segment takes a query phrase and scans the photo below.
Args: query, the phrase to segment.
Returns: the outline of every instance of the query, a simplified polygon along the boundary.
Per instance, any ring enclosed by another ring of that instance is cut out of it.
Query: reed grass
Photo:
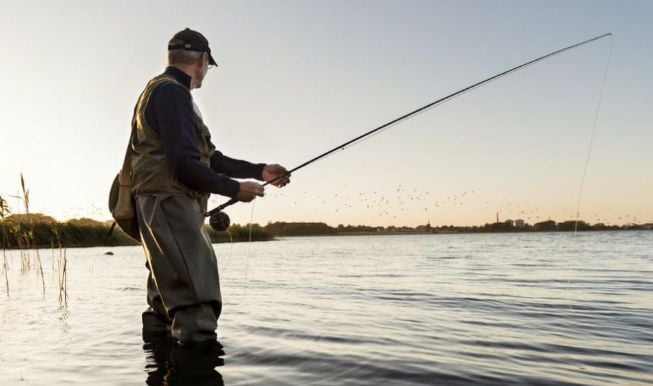
[[[59,256],[57,266],[58,264],[58,273],[59,295],[59,303],[61,307],[67,307],[68,302],[67,283],[67,250],[59,244]]]
[[[51,238],[50,243],[52,254],[52,271],[54,274],[55,249],[58,249],[57,268],[57,272],[59,295],[59,301],[60,307],[66,308],[68,303],[67,282],[67,251],[62,243],[58,226],[55,225],[53,229],[54,237]]]
[[[11,215],[5,221],[8,228],[13,230],[8,234],[6,245],[7,249],[18,249],[25,250],[25,243],[23,234],[31,228],[33,232],[33,242],[37,247],[42,248],[57,248],[58,243],[56,239],[60,240],[65,247],[84,247],[130,245],[137,245],[139,244],[117,228],[109,235],[110,225],[89,219],[73,220],[65,222],[57,222],[51,217],[36,213],[30,215],[31,225],[25,215]]]
[[[6,252],[7,240],[5,219],[11,212],[8,204],[6,200],[0,195],[0,220],[2,223],[2,240],[1,238],[3,257],[3,271],[5,278],[5,283],[7,296],[9,296],[10,290],[9,286],[8,273],[8,268]]]
[[[21,172],[20,177],[20,183],[22,195],[15,197],[23,201],[25,212],[22,216],[13,215],[7,201],[0,195],[0,227],[2,231],[1,240],[3,259],[3,271],[5,279],[5,284],[7,296],[10,294],[10,288],[8,275],[9,267],[6,250],[12,247],[17,247],[20,252],[20,270],[21,274],[27,274],[32,268],[36,269],[37,277],[40,277],[42,286],[42,292],[45,297],[46,288],[42,261],[37,240],[35,234],[35,228],[38,227],[30,211],[30,194],[24,176]],[[36,265],[33,264],[32,253],[34,254]],[[37,215],[36,220],[43,216]]]
[[[31,219],[29,208],[30,197],[29,194],[29,190],[26,186],[24,176],[21,172],[20,176],[20,180],[24,206],[25,208],[25,212],[28,224],[28,230],[24,234],[24,238],[26,247],[28,251],[33,249],[36,255],[38,266],[38,272],[40,275],[42,282],[42,286],[43,294],[45,294],[45,284],[42,263],[39,251],[36,242],[34,235],[33,226]],[[28,255],[27,262],[30,263],[32,258]]]

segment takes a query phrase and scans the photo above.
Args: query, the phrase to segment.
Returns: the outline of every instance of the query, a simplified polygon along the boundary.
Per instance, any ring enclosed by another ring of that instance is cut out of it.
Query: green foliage
[[[250,224],[241,225],[237,224],[232,224],[226,231],[222,232],[215,231],[209,226],[205,226],[212,243],[248,241],[250,240]],[[273,239],[272,234],[258,224],[251,224],[251,241],[265,241]]]
[[[454,233],[493,233],[547,231],[557,231],[564,232],[577,230],[581,231],[614,230],[653,229],[653,224],[632,224],[624,226],[609,226],[601,223],[592,225],[586,222],[573,220],[557,223],[552,220],[540,222],[533,225],[524,223],[518,224],[510,220],[503,222],[491,223],[480,226],[455,226],[451,225],[435,226],[427,225],[415,227],[395,226],[382,227],[359,225],[347,225],[339,224],[335,229],[323,223],[294,223],[278,222],[266,224],[265,229],[275,236],[305,236],[328,235],[393,234]]]
[[[539,231],[554,231],[557,229],[556,226],[556,222],[551,220],[540,222],[539,222],[533,225],[534,230]]]
[[[572,231],[576,230],[581,231],[590,230],[591,226],[587,223],[583,221],[579,221],[577,222],[574,220],[568,220],[570,221],[565,221],[557,224],[557,230],[562,231]]]
[[[18,215],[5,216],[0,223],[0,227],[7,230],[4,245],[8,248],[24,248],[29,239],[30,246],[44,248],[60,244],[66,247],[82,247],[128,245],[139,245],[116,226],[109,236],[110,224],[100,222],[86,218],[70,220],[66,222],[58,222],[50,217],[38,214],[30,214],[29,221],[25,215]],[[217,232],[206,226],[207,231],[213,243],[246,241],[250,241],[250,226],[234,224],[229,227],[228,232]],[[258,224],[253,224],[251,228],[251,241],[266,241],[274,238],[271,234]]]
[[[33,247],[39,247],[43,248],[61,244],[66,247],[110,246],[117,245],[134,245],[138,244],[117,228],[109,235],[110,225],[94,221],[74,220],[62,223],[56,221],[50,217],[39,214],[33,214],[29,217],[13,215],[5,218],[0,222],[8,231],[6,242],[7,248],[18,248],[25,245],[25,240],[29,239]]]
[[[282,222],[277,222],[266,225],[265,230],[276,236],[303,236],[318,235],[335,234],[339,231],[332,227],[331,227],[324,223],[318,222],[294,222],[290,223]]]

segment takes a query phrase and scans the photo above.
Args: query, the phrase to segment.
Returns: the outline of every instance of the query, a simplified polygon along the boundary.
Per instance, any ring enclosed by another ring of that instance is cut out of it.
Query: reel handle
[[[232,198],[232,199],[205,213],[205,217],[210,217],[220,212],[227,207],[239,202],[239,200],[235,198]],[[264,187],[277,181],[291,174],[290,171],[286,173],[273,179],[262,184],[263,188]]]
[[[232,198],[232,199],[205,213],[205,217],[209,217],[209,224],[211,228],[217,231],[225,231],[229,227],[230,223],[230,219],[228,215],[222,211],[227,207],[240,201],[236,198]],[[268,181],[261,185],[264,187],[281,179],[285,177],[290,175],[290,172],[287,173],[269,181]]]

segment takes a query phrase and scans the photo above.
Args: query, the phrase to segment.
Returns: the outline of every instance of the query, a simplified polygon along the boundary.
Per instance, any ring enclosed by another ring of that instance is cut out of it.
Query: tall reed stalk
[[[3,265],[3,271],[5,276],[6,292],[8,297],[10,292],[8,277],[8,268],[6,252],[7,241],[6,232],[6,225],[5,221],[7,216],[11,213],[7,202],[1,195],[0,198],[0,220],[2,223],[2,239]]]
[[[33,231],[33,225],[31,221],[29,209],[29,189],[26,188],[26,186],[23,174],[21,172],[20,179],[22,192],[26,215],[29,228],[25,233],[25,238],[26,246],[29,251],[33,246],[37,259],[39,272],[42,282],[43,294],[45,294],[45,284],[42,264],[39,251],[36,242]]]
[[[67,306],[68,297],[67,290],[67,253],[65,248],[60,248],[59,261],[58,259],[59,275],[58,273],[59,281],[59,300],[60,306],[65,307]]]
[[[68,296],[67,291],[67,251],[62,245],[60,236],[59,231],[57,227],[55,227],[54,230],[56,240],[59,250],[59,257],[57,262],[58,270],[59,296],[59,304],[63,307],[67,307]],[[54,263],[54,239],[52,243],[53,251],[53,265]]]

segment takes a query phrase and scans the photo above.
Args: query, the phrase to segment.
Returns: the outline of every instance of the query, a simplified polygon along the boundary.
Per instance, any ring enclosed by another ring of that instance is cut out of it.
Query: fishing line
[[[577,238],[578,224],[580,220],[580,209],[586,176],[588,170],[595,137],[598,124],[598,118],[602,104],[603,94],[614,46],[614,38],[612,38],[607,61],[603,73],[601,86],[593,121],[592,129],[589,142],[578,192],[576,203],[576,209],[574,227],[572,238],[572,246],[573,254],[578,257]],[[567,281],[565,290],[567,303],[569,309],[574,311],[570,299],[569,295],[571,283],[571,275],[572,277],[571,267],[568,265]]]
[[[230,243],[229,241],[230,247],[229,254],[226,259],[225,264],[221,264],[223,267],[221,272],[220,273],[220,277],[224,277],[223,276],[226,271],[232,256],[233,252],[233,243],[234,243],[232,235],[228,230],[225,230],[225,231],[229,237]]]
[[[529,66],[550,57],[612,35],[610,32],[563,48],[534,59],[504,71],[445,96],[362,134],[315,157],[291,169],[284,174],[261,185],[264,187],[290,175],[294,172],[303,168],[317,161],[363,141],[405,120],[420,114],[457,97],[518,70]],[[210,225],[217,230],[226,230],[220,228],[229,225],[229,218],[222,210],[239,201],[234,198],[205,213],[205,217],[210,217]],[[596,128],[603,90],[607,73],[607,65],[595,118],[593,129],[578,196],[577,201],[576,221],[574,228],[574,239],[578,226],[580,202],[586,173],[588,168],[594,136]],[[252,205],[249,228],[249,240],[251,243],[254,207],[252,203]],[[249,255],[246,260],[246,276],[248,273]],[[248,252],[251,253],[251,245]],[[611,45],[610,58],[612,53]],[[247,275],[246,284],[248,279]]]
[[[229,264],[231,260],[233,254],[234,242],[232,233],[227,230],[225,231],[229,237],[230,243],[229,241],[230,247],[229,254],[224,264],[220,264],[223,266],[219,276],[223,278]],[[243,292],[240,298],[243,299],[246,294],[247,286],[248,282],[249,262],[249,258],[252,252],[251,245],[248,249],[248,252],[245,257],[246,266],[245,269],[245,279]],[[252,227],[254,212],[254,203],[252,202],[250,218],[248,242],[252,242]],[[234,302],[235,305],[238,302]]]
[[[578,224],[580,220],[580,209],[585,180],[589,165],[598,123],[598,119],[602,103],[603,94],[614,46],[614,37],[612,37],[608,58],[604,70],[598,99],[593,121],[591,133],[578,192],[576,203],[576,213],[572,238],[572,254],[575,258],[575,261],[578,261],[578,253],[577,240]],[[572,275],[573,275],[569,260],[567,260],[567,276],[564,301],[567,303],[567,307],[571,314],[571,316],[575,316],[576,311],[572,304],[570,295]],[[583,362],[567,354],[566,356],[569,361],[579,366],[584,366]]]
[[[605,66],[600,92],[595,112],[592,130],[587,153],[584,166],[580,184],[577,198],[576,213],[576,220],[574,230],[574,238],[576,235],[580,212],[581,201],[586,175],[588,169],[594,142],[599,114],[602,103],[602,100],[609,67],[611,60],[614,44],[614,38],[612,38],[607,62]]]
[[[535,63],[550,57],[611,35],[611,33],[607,33],[569,46],[568,46],[509,69],[466,87],[412,111],[364,133],[315,157],[301,164],[272,180],[268,181],[263,184],[264,187],[290,175],[296,171],[336,152],[341,151],[374,135],[402,121],[415,116],[454,98],[509,74],[520,69],[527,67]],[[228,216],[221,211],[231,205],[235,204],[238,200],[234,198],[207,212],[204,216],[211,217],[210,224],[218,226],[221,224],[228,223]],[[222,230],[217,227],[216,230]]]
[[[252,252],[252,234],[253,220],[255,208],[255,200],[251,201],[251,206],[248,236],[248,250],[245,261],[245,279],[243,293],[242,297],[246,300],[246,296],[249,282],[249,260],[251,256]]]
[[[252,243],[252,233],[253,219],[254,215],[255,201],[252,201],[251,206],[250,218],[249,227],[249,238],[248,242]]]

